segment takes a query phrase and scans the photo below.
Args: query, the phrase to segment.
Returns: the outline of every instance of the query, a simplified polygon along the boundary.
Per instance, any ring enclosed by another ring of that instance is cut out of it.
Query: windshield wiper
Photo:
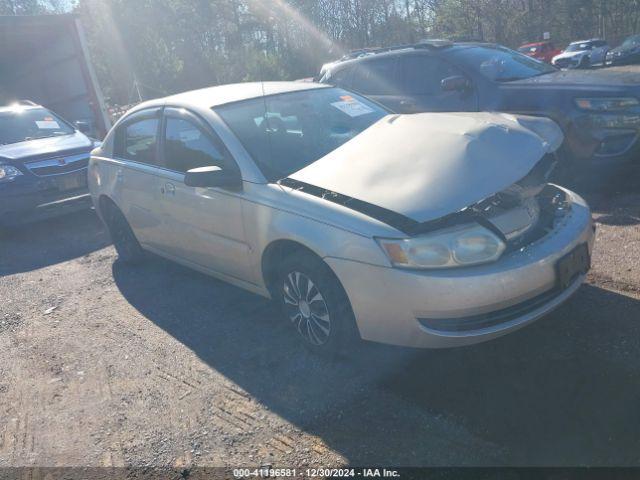
[[[36,136],[25,137],[24,139],[20,140],[21,141],[29,141],[39,139],[52,138],[60,136],[72,135],[72,133],[58,132],[59,133],[54,133],[50,135]],[[19,142],[15,142],[13,143],[17,143]]]

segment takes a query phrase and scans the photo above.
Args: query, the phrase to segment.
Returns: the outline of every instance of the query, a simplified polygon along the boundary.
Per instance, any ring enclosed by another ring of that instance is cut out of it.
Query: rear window
[[[350,79],[352,68],[348,67],[333,72],[329,71],[321,81],[324,83],[328,83],[332,85],[347,88],[349,88],[350,84]]]
[[[397,83],[396,66],[397,62],[395,58],[380,59],[364,61],[357,65],[352,77],[351,84],[353,89],[367,95],[390,95],[397,94],[399,90]]]
[[[23,108],[18,106],[13,109],[0,112],[0,144],[9,144],[38,139],[73,134],[76,130],[62,119],[45,108]]]

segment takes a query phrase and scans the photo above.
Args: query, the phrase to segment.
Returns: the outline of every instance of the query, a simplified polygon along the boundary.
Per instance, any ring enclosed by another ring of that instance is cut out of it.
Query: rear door
[[[160,162],[158,146],[161,120],[161,109],[150,109],[135,113],[119,126],[115,136],[114,155],[116,159],[122,160],[121,164],[115,166],[115,184],[114,189],[116,200],[140,242],[153,248],[157,248],[161,239],[161,224],[160,213],[157,208],[158,178],[155,173]]]
[[[456,76],[466,76],[452,65],[437,57],[425,54],[416,54],[414,55],[405,55],[400,58],[400,69],[402,81],[402,91],[405,96],[400,103],[401,108],[396,111],[403,113],[453,111],[478,111],[478,104],[476,89],[468,78],[471,88],[465,91],[444,91],[441,86],[441,82],[446,78]]]
[[[249,258],[250,250],[245,240],[242,209],[243,198],[242,191],[219,188],[202,188],[186,186],[184,182],[184,173],[193,168],[208,166],[218,166],[224,169],[238,169],[237,165],[215,132],[197,116],[183,109],[165,108],[163,124],[162,156],[165,169],[160,172],[160,204],[162,212],[162,219],[166,233],[165,251],[171,255],[188,262],[220,273],[247,281],[251,275]]]
[[[404,98],[399,82],[398,71],[398,59],[394,56],[389,57],[375,58],[367,59],[357,63],[353,69],[350,80],[351,85],[351,89],[366,96],[395,111],[399,111]]]

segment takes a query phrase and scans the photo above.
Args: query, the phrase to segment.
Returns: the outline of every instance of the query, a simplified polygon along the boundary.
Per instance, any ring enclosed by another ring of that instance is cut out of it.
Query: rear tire
[[[281,265],[273,291],[286,319],[292,326],[305,346],[313,352],[328,357],[334,357],[345,354],[359,343],[360,338],[351,306],[348,298],[336,276],[324,262],[310,253],[300,252],[286,257]]]
[[[128,264],[134,264],[139,263],[144,260],[145,254],[132,229],[121,211],[115,204],[110,204],[106,209],[104,217],[108,229],[115,248],[121,261]]]

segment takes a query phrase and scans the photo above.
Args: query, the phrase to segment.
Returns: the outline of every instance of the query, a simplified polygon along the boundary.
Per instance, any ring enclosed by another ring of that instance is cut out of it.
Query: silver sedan
[[[89,183],[94,205],[110,231],[121,261],[137,262],[147,250],[277,301],[290,325],[310,349],[333,353],[359,338],[398,345],[420,347],[453,347],[492,339],[528,324],[560,305],[579,288],[590,265],[594,231],[589,207],[576,193],[546,182],[563,137],[558,125],[548,119],[492,113],[431,113],[397,115],[352,92],[313,83],[271,82],[228,85],[193,91],[140,104],[119,120],[90,159]]]

